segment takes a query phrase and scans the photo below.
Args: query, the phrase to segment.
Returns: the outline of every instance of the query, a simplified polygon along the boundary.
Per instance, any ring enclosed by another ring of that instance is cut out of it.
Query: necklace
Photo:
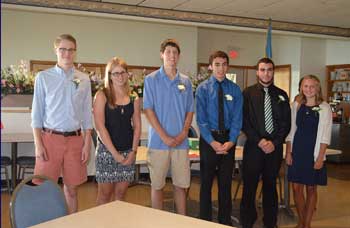
[[[124,112],[124,105],[119,105],[120,109],[120,112],[123,116]]]

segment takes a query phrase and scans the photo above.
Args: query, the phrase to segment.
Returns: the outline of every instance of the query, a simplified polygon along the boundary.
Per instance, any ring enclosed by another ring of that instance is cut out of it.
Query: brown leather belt
[[[54,134],[61,135],[65,137],[74,136],[80,136],[81,134],[81,129],[75,130],[77,131],[63,132],[57,131],[52,129],[44,128],[43,127],[43,131],[49,133]]]

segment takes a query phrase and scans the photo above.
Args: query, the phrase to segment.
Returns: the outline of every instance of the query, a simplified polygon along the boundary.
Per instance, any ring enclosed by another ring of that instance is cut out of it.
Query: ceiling
[[[229,16],[235,16],[262,19],[266,19],[270,18],[274,21],[292,22],[297,23],[346,28],[350,28],[350,0],[96,0],[103,2],[125,4],[135,6],[149,7],[173,10],[197,12],[203,13],[224,15]]]

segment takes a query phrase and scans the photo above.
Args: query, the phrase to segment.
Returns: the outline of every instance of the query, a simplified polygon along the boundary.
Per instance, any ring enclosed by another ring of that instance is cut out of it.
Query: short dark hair
[[[180,54],[180,50],[179,43],[174,39],[168,39],[164,40],[161,44],[160,49],[161,53],[165,53],[164,52],[167,46],[175,47],[178,51],[179,55]]]
[[[270,58],[264,57],[265,58],[261,58],[257,63],[256,68],[257,71],[259,68],[259,64],[262,63],[269,64],[269,63],[273,65],[273,70],[275,70],[275,65],[274,63]]]
[[[212,65],[214,59],[220,57],[218,58],[223,58],[227,60],[227,64],[229,65],[229,58],[227,54],[223,51],[218,50],[220,51],[216,51],[211,54],[209,58],[209,65]]]

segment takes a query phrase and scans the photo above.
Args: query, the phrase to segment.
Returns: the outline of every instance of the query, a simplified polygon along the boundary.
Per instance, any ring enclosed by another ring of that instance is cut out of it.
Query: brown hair
[[[178,51],[179,55],[180,54],[180,50],[179,43],[174,39],[168,39],[164,40],[161,44],[160,49],[161,53],[165,53],[164,52],[167,46],[175,47]]]
[[[227,64],[229,65],[229,59],[228,55],[225,52],[221,51],[216,51],[210,55],[209,60],[209,65],[212,65],[214,59],[217,58],[223,58],[227,60]]]
[[[117,66],[123,67],[127,73],[128,71],[128,67],[126,62],[122,59],[117,57],[113,57],[107,64],[106,66],[104,82],[104,88],[103,90],[105,95],[107,99],[108,104],[112,107],[115,107],[116,100],[115,97],[115,93],[113,85],[111,78],[111,70]],[[130,95],[131,91],[130,90],[128,79],[124,86],[124,90],[125,94]]]
[[[257,62],[256,66],[256,70],[259,70],[259,64],[262,63],[269,64],[269,63],[273,65],[273,70],[275,70],[275,66],[274,62],[269,58],[266,57],[262,58]]]
[[[302,77],[299,82],[300,87],[299,96],[298,94],[298,99],[297,101],[301,104],[305,104],[306,102],[306,98],[302,91],[302,85],[304,80],[307,79],[311,79],[315,81],[316,81],[316,86],[318,91],[317,92],[315,98],[316,98],[315,100],[317,105],[321,104],[323,101],[322,91],[319,78],[317,76],[313,75],[307,75],[303,77]]]
[[[57,48],[62,40],[67,40],[72,42],[72,44],[73,42],[75,46],[75,50],[77,48],[77,44],[76,40],[72,35],[68,34],[63,34],[57,37],[56,38],[54,42],[54,47]]]

